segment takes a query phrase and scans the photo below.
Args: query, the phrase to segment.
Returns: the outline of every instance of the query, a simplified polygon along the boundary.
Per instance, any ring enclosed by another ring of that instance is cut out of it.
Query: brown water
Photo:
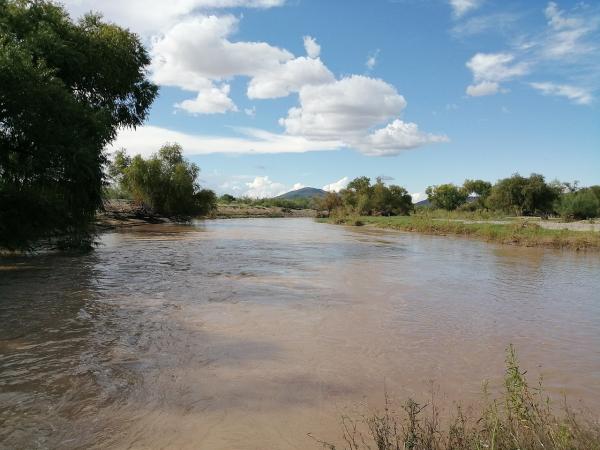
[[[392,396],[425,398],[432,379],[439,388],[442,403],[478,401],[482,379],[498,382],[503,372],[504,347],[513,342],[532,377],[542,372],[551,394],[566,393],[573,403],[582,399],[591,410],[600,412],[600,256],[593,254],[495,246],[482,242],[316,224],[309,219],[211,221],[186,227],[162,225],[103,235],[100,249],[86,256],[41,255],[0,261],[0,448],[133,448],[272,449],[317,448],[306,433],[335,441],[339,436],[338,416],[344,411],[380,404],[385,385]]]

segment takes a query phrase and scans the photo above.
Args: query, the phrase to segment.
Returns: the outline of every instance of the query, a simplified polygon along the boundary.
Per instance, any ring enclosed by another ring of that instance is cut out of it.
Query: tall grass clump
[[[443,425],[434,399],[428,404],[422,404],[410,399],[395,408],[386,393],[384,409],[356,418],[345,416],[341,418],[341,436],[343,443],[339,445],[319,440],[310,435],[323,448],[329,450],[365,450],[369,449],[386,450],[587,450],[600,450],[600,423],[576,415],[565,402],[556,412],[550,399],[544,392],[541,379],[535,386],[531,386],[519,364],[514,348],[509,346],[506,356],[506,367],[503,390],[497,398],[491,398],[486,386],[483,393],[484,401],[479,414],[467,415],[461,407],[457,407],[452,417]]]

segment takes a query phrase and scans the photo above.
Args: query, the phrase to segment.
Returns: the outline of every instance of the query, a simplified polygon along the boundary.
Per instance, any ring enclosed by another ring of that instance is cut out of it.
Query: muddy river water
[[[600,413],[600,254],[498,246],[477,241],[320,224],[308,219],[248,219],[201,222],[188,226],[158,225],[105,234],[97,251],[80,256],[41,255],[0,259],[0,449],[109,448],[291,449],[318,448],[306,433],[334,441],[340,437],[338,418],[346,410],[380,405],[384,390],[399,398],[426,398],[434,385],[442,404],[478,402],[483,379],[498,384],[503,374],[505,346],[514,343],[525,368],[533,378],[542,373],[548,391]]]

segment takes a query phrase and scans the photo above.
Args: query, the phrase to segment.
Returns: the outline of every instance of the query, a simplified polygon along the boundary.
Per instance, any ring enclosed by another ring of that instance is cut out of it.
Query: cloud
[[[322,189],[328,192],[338,192],[346,187],[350,181],[348,177],[346,176],[341,179],[335,182],[326,185],[322,187]]]
[[[311,151],[338,150],[343,144],[338,141],[312,141],[302,137],[277,134],[251,128],[242,128],[237,130],[243,136],[239,137],[205,136],[185,133],[154,126],[143,126],[136,130],[128,129],[121,129],[110,149],[125,148],[131,155],[140,154],[147,156],[157,151],[162,144],[168,142],[176,142],[182,145],[185,155],[196,155],[218,153],[245,154],[301,153]]]
[[[470,96],[484,96],[496,94],[499,90],[499,84],[495,82],[484,81],[477,84],[467,86],[466,93]]]
[[[307,85],[327,83],[335,78],[318,57],[320,48],[313,37],[305,37],[305,44],[311,57],[296,57],[288,51],[263,42],[235,42],[230,39],[239,24],[239,19],[231,15],[217,16],[198,15],[176,24],[165,33],[153,41],[151,52],[153,61],[150,69],[154,81],[161,85],[178,87],[185,90],[198,92],[196,100],[188,100],[178,105],[189,111],[197,113],[222,112],[236,110],[235,105],[224,88],[215,86],[216,83],[239,76],[250,77],[247,92],[248,97],[254,99],[267,99],[285,97]]]
[[[560,96],[565,97],[577,104],[587,105],[592,103],[593,97],[591,93],[586,89],[570,85],[558,84],[550,82],[533,82],[529,85],[543,94],[546,95]]]
[[[255,117],[256,115],[256,107],[254,106],[251,108],[245,108],[244,111],[245,114],[250,117]]]
[[[318,86],[306,86],[301,89],[299,95],[300,106],[290,109],[286,118],[280,119],[280,124],[285,127],[287,134],[320,139],[340,139],[348,141],[361,136],[372,127],[387,121],[401,112],[407,104],[404,97],[399,94],[394,87],[382,80],[356,75]]]
[[[508,53],[477,53],[465,64],[472,72],[475,84],[468,86],[467,90],[467,94],[473,96],[478,96],[496,94],[499,90],[499,83],[528,73],[529,69],[528,64],[524,62],[514,63],[515,55]]]
[[[471,11],[477,9],[481,4],[483,0],[449,0],[450,6],[452,7],[453,13],[456,18],[459,18]]]
[[[397,118],[407,104],[404,97],[398,93],[394,87],[380,79],[354,75],[325,85],[303,87],[299,94],[300,106],[289,109],[287,117],[280,119],[280,124],[285,127],[286,135],[301,136],[311,140],[330,140],[339,139],[348,147],[355,148],[367,155],[378,156],[396,155],[403,150],[431,143],[446,142],[446,136],[437,136],[420,132],[416,124],[404,122]],[[385,124],[385,128],[376,128]]]
[[[411,194],[413,204],[414,204],[427,199],[428,198],[427,194],[423,193],[415,193]]]
[[[237,107],[229,97],[230,87],[227,83],[219,87],[215,86],[199,91],[198,96],[194,100],[189,99],[175,105],[176,107],[184,110],[192,114],[206,114],[225,113],[229,111],[237,111]]]
[[[476,16],[456,23],[451,30],[452,34],[456,37],[468,37],[487,32],[507,33],[512,32],[520,16],[513,13],[506,13],[502,12],[498,13]]]
[[[253,181],[246,183],[246,185],[248,188],[244,195],[250,197],[255,198],[259,198],[274,197],[282,194],[286,192],[285,185],[281,183],[271,181],[268,176],[256,176]]]
[[[306,187],[304,184],[300,183],[295,183],[292,187],[291,191],[292,190],[298,190],[303,188]]]
[[[378,48],[377,50],[369,55],[365,64],[368,70],[370,71],[374,69],[378,62],[378,58],[380,51]]]
[[[468,68],[472,71],[475,81],[493,81],[498,82],[507,80],[527,73],[528,67],[526,63],[521,63],[513,64],[515,56],[509,53],[477,53],[466,64]]]
[[[231,95],[234,78],[242,77],[248,78],[246,94],[249,99],[275,99],[298,93],[299,104],[279,121],[286,134],[280,134],[254,129],[238,129],[242,137],[197,136],[157,127],[142,127],[139,131],[125,130],[119,134],[117,145],[124,145],[135,152],[155,147],[157,142],[178,141],[192,154],[218,153],[269,153],[329,150],[350,147],[371,155],[395,154],[400,150],[434,142],[443,142],[446,138],[420,132],[416,124],[402,122],[399,117],[407,102],[393,86],[380,79],[357,75],[347,76],[338,80],[320,59],[321,47],[313,36],[303,36],[307,56],[296,56],[288,50],[263,42],[234,40],[241,19],[230,14],[208,15],[205,10],[210,7],[269,7],[281,5],[284,0],[173,0],[160,11],[177,18],[152,39],[150,50],[152,62],[149,68],[152,80],[159,85],[179,88],[194,94],[173,106],[191,114],[220,114],[239,110]],[[154,137],[154,143],[143,149],[140,143],[148,144],[149,137]],[[113,0],[107,0],[105,8],[112,8]],[[129,2],[123,2],[123,8],[128,9]],[[243,111],[251,116],[254,109]],[[371,65],[376,64],[377,51]]]
[[[317,58],[320,56],[321,48],[319,44],[317,43],[316,39],[310,36],[304,36],[303,41],[304,39],[304,46],[306,51],[309,58]]]
[[[545,16],[548,21],[549,30],[542,44],[542,55],[547,58],[556,59],[561,59],[567,57],[571,59],[575,56],[587,53],[593,49],[593,44],[585,42],[584,37],[598,28],[598,22],[597,18],[592,17],[587,20],[583,17],[573,16],[569,16],[562,10],[560,10],[555,2],[549,2],[544,12]]]
[[[467,87],[467,94],[473,96],[491,95],[502,91],[501,84],[535,72],[546,74],[550,73],[559,79],[544,83],[527,83],[533,88],[545,95],[559,95],[579,104],[589,104],[593,99],[593,92],[600,83],[600,47],[597,43],[600,38],[600,16],[598,7],[581,4],[569,11],[560,9],[556,2],[550,1],[543,12],[547,25],[540,31],[522,33],[511,44],[512,50],[496,53],[477,53],[466,64],[473,74],[473,83]],[[452,30],[456,33],[473,33],[492,28],[492,16],[482,16],[458,25]],[[515,17],[503,13],[504,23],[510,24]]]
[[[450,141],[445,135],[437,135],[421,132],[416,123],[406,123],[398,118],[384,128],[377,130],[368,136],[361,142],[357,144],[358,149],[364,154],[372,156],[391,156],[396,155],[402,151],[433,143],[440,143]]]
[[[73,17],[78,17],[90,11],[99,11],[109,20],[129,28],[136,32],[149,35],[166,29],[184,17],[199,10],[212,10],[239,7],[250,8],[268,8],[282,6],[286,0],[172,0],[168,1],[162,0],[104,0],[100,2],[96,0],[61,0]]]
[[[256,75],[249,83],[247,93],[249,98],[254,99],[270,99],[284,97],[293,92],[298,92],[303,86],[312,85],[318,85],[330,82],[334,80],[334,76],[319,58],[315,59],[304,57],[300,57],[291,60],[272,69]]]

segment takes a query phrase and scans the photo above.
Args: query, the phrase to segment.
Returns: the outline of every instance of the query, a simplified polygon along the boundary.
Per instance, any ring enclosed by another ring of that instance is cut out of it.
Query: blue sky
[[[121,132],[114,147],[126,147],[130,153],[152,154],[167,140],[181,143],[188,158],[201,166],[201,183],[219,192],[237,195],[270,196],[301,186],[340,188],[348,180],[360,175],[379,176],[420,196],[429,185],[477,177],[493,181],[516,172],[524,174],[536,172],[565,181],[579,180],[582,185],[600,184],[600,3],[568,1],[406,0],[144,0],[120,1],[66,0],[66,5],[74,17],[90,9],[103,12],[105,17],[140,33],[154,59],[149,74],[162,88],[145,127]]]

